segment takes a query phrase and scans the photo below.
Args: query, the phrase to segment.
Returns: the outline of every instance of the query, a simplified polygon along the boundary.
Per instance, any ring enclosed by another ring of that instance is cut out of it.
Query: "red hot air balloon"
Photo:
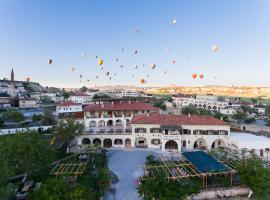
[[[196,79],[197,78],[197,74],[195,73],[193,73],[192,76],[193,79]]]
[[[200,79],[203,79],[204,77],[203,73],[202,75],[201,73],[199,76]]]

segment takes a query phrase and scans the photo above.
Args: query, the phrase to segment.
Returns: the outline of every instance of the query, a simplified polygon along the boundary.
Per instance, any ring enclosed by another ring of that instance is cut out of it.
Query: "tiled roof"
[[[149,104],[142,102],[121,102],[119,103],[113,103],[97,104],[93,104],[88,106],[84,108],[84,111],[133,111],[150,110],[157,110],[159,109]]]
[[[210,116],[198,115],[190,115],[192,116],[184,115],[174,115],[155,113],[151,113],[149,114],[145,114],[135,115],[132,120],[130,124],[151,124],[170,125],[227,125],[222,121]]]
[[[58,106],[71,106],[82,105],[80,103],[70,102],[64,102],[57,105]]]

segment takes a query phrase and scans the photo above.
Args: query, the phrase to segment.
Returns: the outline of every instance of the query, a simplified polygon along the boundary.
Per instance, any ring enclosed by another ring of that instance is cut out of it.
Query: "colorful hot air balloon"
[[[204,77],[203,73],[202,75],[201,73],[199,76],[200,79],[203,79]]]
[[[145,80],[144,79],[140,79],[140,83],[143,84],[145,83]]]
[[[103,64],[103,60],[101,59],[100,60],[99,58],[98,63],[100,66]]]
[[[196,79],[197,75],[196,73],[193,73],[192,76],[193,79]]]
[[[156,64],[150,64],[150,66],[153,70],[154,68],[155,70]]]
[[[212,47],[212,51],[217,52],[219,48],[217,45],[213,45]]]
[[[52,62],[52,59],[49,59],[48,62],[48,64],[52,64],[53,60]]]

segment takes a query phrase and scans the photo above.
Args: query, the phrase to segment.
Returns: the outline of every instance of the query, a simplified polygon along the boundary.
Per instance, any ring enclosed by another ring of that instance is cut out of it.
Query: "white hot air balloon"
[[[176,24],[177,22],[176,18],[175,20],[174,18],[172,21],[172,24]]]
[[[212,51],[217,52],[219,49],[220,48],[216,45],[213,45],[212,47]]]
[[[156,64],[150,64],[150,66],[153,70],[154,68],[155,70]]]
[[[86,54],[85,52],[82,52],[81,55],[82,56],[84,57]]]

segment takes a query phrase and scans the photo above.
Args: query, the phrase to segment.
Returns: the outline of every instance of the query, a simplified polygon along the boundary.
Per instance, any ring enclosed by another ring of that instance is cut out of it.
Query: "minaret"
[[[15,97],[15,89],[14,76],[13,67],[11,73],[10,85],[11,89],[10,87],[11,94],[10,92],[11,97]]]

